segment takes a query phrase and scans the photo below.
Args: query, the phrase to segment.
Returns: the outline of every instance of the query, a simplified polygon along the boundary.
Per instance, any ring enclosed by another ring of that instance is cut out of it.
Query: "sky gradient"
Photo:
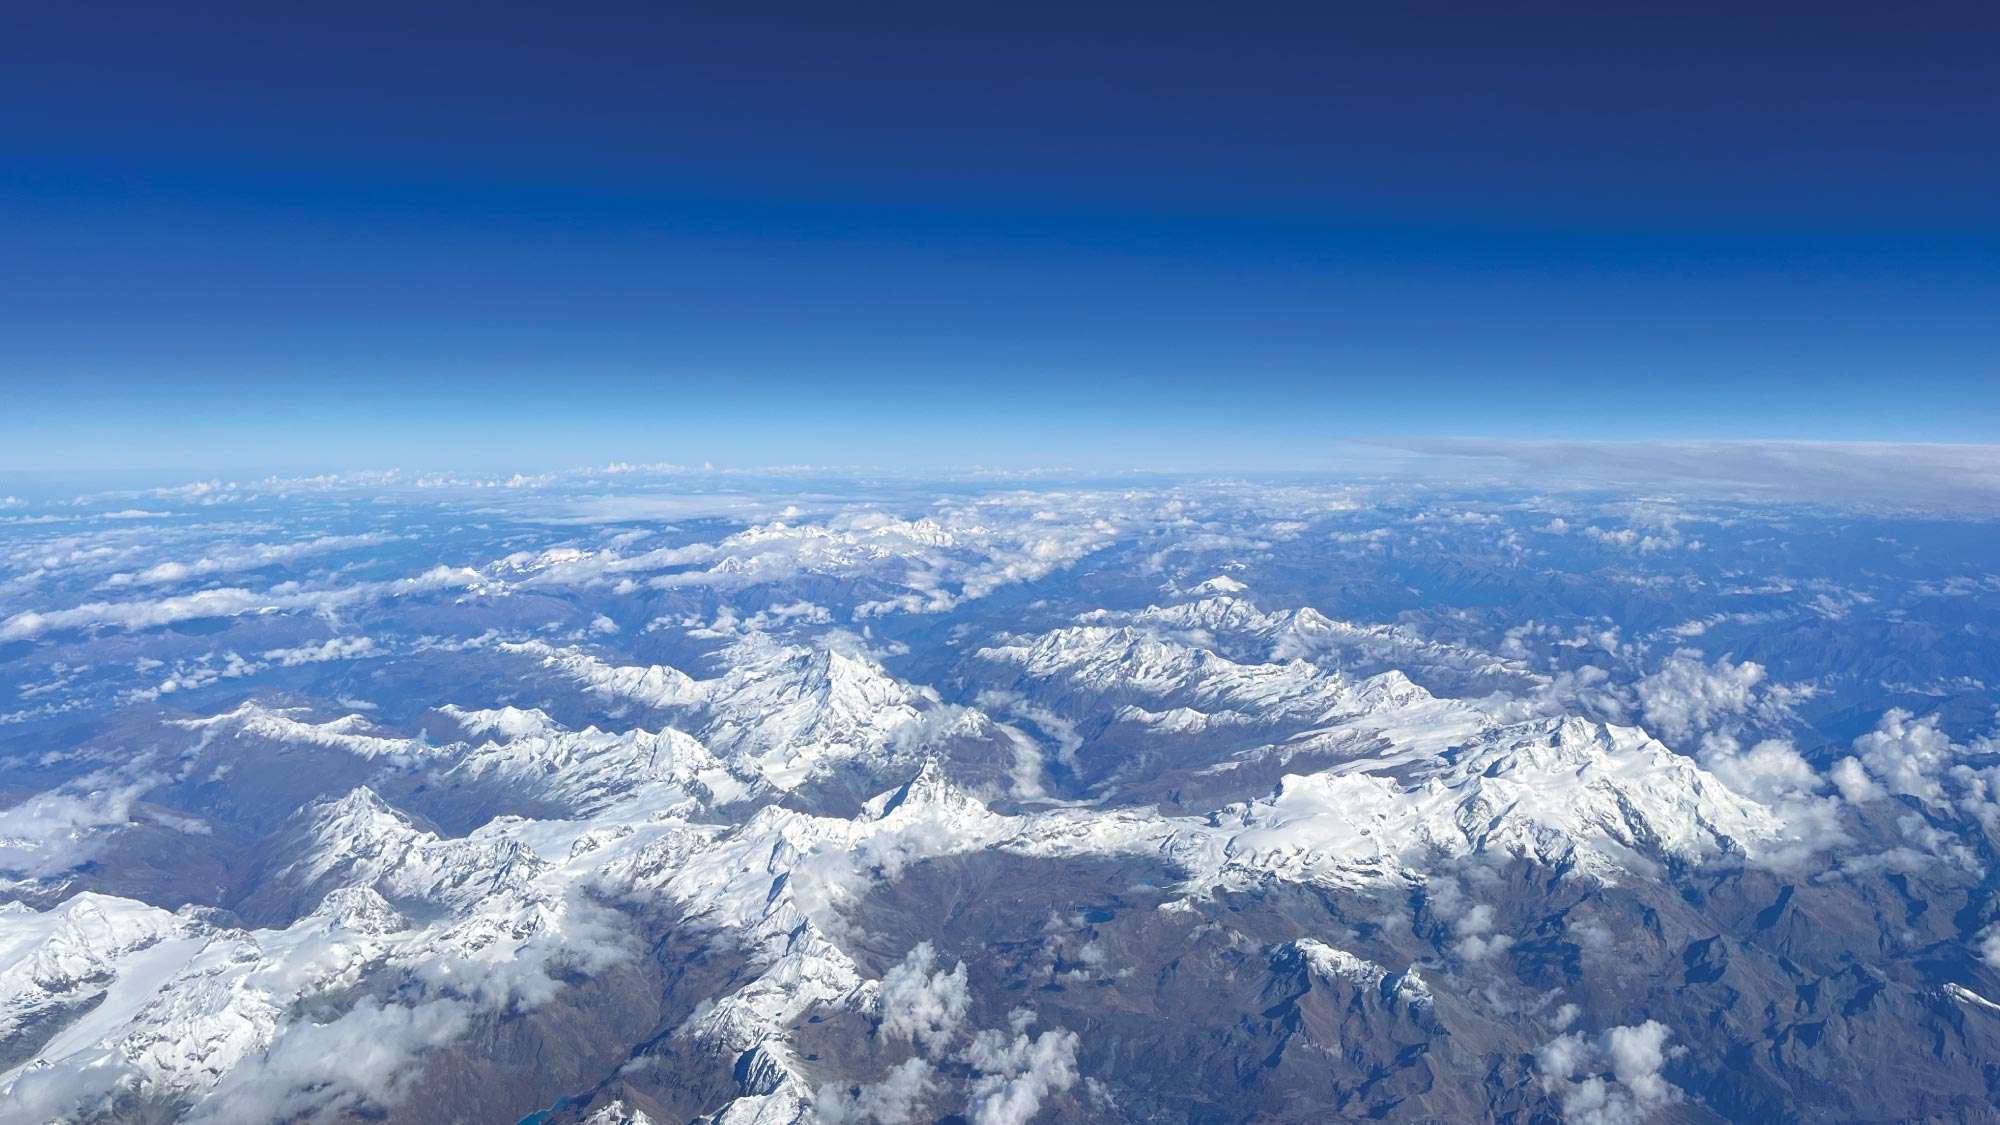
[[[2000,440],[2000,81],[1989,62],[2000,13],[1992,4],[1417,4],[1388,5],[422,5],[15,5],[0,45],[0,469],[544,468],[616,459],[761,464],[1307,468],[1348,438]]]

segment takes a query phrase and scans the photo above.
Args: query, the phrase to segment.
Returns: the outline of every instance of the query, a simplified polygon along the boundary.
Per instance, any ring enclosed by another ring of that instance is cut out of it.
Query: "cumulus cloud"
[[[1672,1033],[1664,1024],[1651,1020],[1638,1025],[1614,1027],[1595,1039],[1574,1031],[1551,1040],[1536,1051],[1536,1064],[1543,1090],[1558,1098],[1562,1120],[1573,1125],[1635,1125],[1683,1099],[1683,1092],[1664,1077],[1662,1071],[1669,1052],[1666,1045]]]
[[[448,990],[489,1010],[519,1013],[537,1009],[561,994],[568,976],[597,976],[635,955],[636,947],[616,910],[591,902],[586,895],[571,894],[564,896],[559,924],[523,928],[516,920],[477,915],[445,930],[434,952],[414,966],[414,978],[439,991]]]
[[[1789,741],[1778,739],[1763,740],[1745,750],[1735,738],[1724,735],[1711,735],[1704,739],[1698,758],[1702,765],[1732,789],[1768,805],[1795,798],[1810,797],[1824,788],[1824,781]]]
[[[1853,745],[1867,776],[1891,794],[1905,794],[1932,801],[1943,801],[1945,794],[1941,779],[1957,757],[1957,748],[1940,728],[1936,714],[1918,720],[1907,710],[1893,709],[1881,716],[1876,729],[1858,738]]]
[[[1978,951],[1982,961],[1991,968],[2000,971],[2000,922],[1996,922],[1982,930],[1976,939]]]
[[[187,1119],[194,1125],[260,1125],[275,1121],[325,1121],[392,1105],[406,1093],[421,1072],[415,1058],[458,1037],[466,1028],[472,1007],[463,1001],[437,999],[411,1006],[386,1004],[368,997],[328,1024],[301,1022],[288,1027],[266,1052],[231,1069]]]
[[[1114,543],[1118,531],[1103,515],[1137,502],[1125,494],[1042,493],[985,497],[962,503],[918,502],[909,517],[859,503],[815,521],[800,522],[794,508],[713,542],[688,544],[627,555],[611,550],[590,551],[569,547],[509,555],[492,568],[524,586],[606,586],[626,592],[643,584],[657,589],[734,591],[817,575],[872,579],[891,590],[852,609],[856,618],[943,611],[1012,584],[1037,580]]]
[[[210,653],[188,659],[175,659],[170,673],[154,687],[132,691],[127,698],[138,700],[156,700],[163,695],[200,688],[228,679],[247,677],[262,671],[269,666],[265,663],[248,660],[234,650],[222,653]],[[158,662],[147,663],[142,660],[136,668],[143,673],[158,667]]]
[[[919,1120],[922,1103],[939,1089],[933,1066],[922,1058],[911,1058],[893,1068],[879,1082],[843,1089],[836,1084],[822,1086],[816,1096],[814,1108],[822,1125],[904,1125]]]
[[[479,581],[479,575],[472,570],[441,566],[409,578],[322,589],[306,589],[295,583],[285,583],[260,592],[232,586],[159,599],[116,602],[93,602],[59,610],[21,612],[0,622],[0,641],[32,638],[52,629],[107,627],[142,629],[199,619],[296,610],[330,610],[390,597],[471,586]]]
[[[1077,1081],[1076,1056],[1080,1041],[1076,1033],[1062,1029],[1051,1029],[1030,1040],[1025,1030],[1015,1030],[1010,1040],[1007,1032],[991,1029],[980,1031],[960,1057],[981,1074],[969,1086],[968,1112],[973,1125],[1025,1125],[1039,1113],[1050,1094],[1069,1090]]]
[[[1783,839],[1769,842],[1757,851],[1754,858],[1763,867],[1780,870],[1798,870],[1812,862],[1814,856],[1852,841],[1840,822],[1843,799],[1854,799],[1852,785],[1837,767],[1830,778],[1840,795],[1826,794],[1829,778],[1820,776],[1787,739],[1764,739],[1746,749],[1731,735],[1712,732],[1702,738],[1697,760],[1727,787],[1773,811],[1783,827]]]
[[[1892,709],[1881,716],[1876,728],[1854,741],[1855,755],[1841,760],[1830,773],[1845,799],[1858,803],[1892,795],[1911,796],[1933,805],[1953,808],[1983,824],[1990,831],[2000,831],[2000,765],[1979,765],[1976,761],[2000,748],[2000,741],[1990,734],[1967,745],[1954,742],[1940,725],[1937,714],[1918,718],[1904,709]],[[1962,853],[1961,845],[1944,845],[1936,829],[1917,820],[1918,829],[1903,834],[1931,852],[1954,855]]]
[[[332,637],[317,645],[309,644],[263,652],[264,659],[286,667],[358,658],[372,654],[376,648],[373,638],[361,637]]]
[[[74,869],[95,854],[109,831],[132,822],[139,797],[157,781],[136,781],[105,788],[71,788],[41,793],[0,812],[0,869],[31,877],[43,877]]]
[[[665,618],[656,619],[647,625],[645,631],[650,632],[677,625],[692,636],[724,638],[784,630],[795,625],[827,625],[833,622],[832,614],[824,607],[802,600],[794,603],[770,606],[754,614],[743,616],[737,608],[726,604],[718,608],[712,619],[696,615],[688,615],[676,620]]]
[[[189,562],[163,561],[140,572],[116,574],[106,581],[107,586],[171,584],[218,574],[258,569],[320,554],[389,542],[397,538],[389,533],[321,536],[311,540],[282,544],[257,544],[223,549]]]
[[[1656,534],[1644,533],[1631,527],[1608,529],[1593,525],[1582,529],[1585,536],[1603,545],[1643,553],[1651,553],[1674,549],[1684,545],[1697,549],[1702,546],[1700,541],[1685,541],[1677,531],[1669,529]]]
[[[1453,933],[1461,939],[1452,947],[1458,956],[1467,961],[1477,962],[1504,952],[1515,943],[1510,935],[1493,933],[1495,912],[1491,905],[1482,903],[1472,906],[1452,923]]]
[[[1635,687],[1641,712],[1650,729],[1671,743],[1687,743],[1701,732],[1746,717],[1764,723],[1779,723],[1789,716],[1791,702],[1803,694],[1802,689],[1769,683],[1766,668],[1754,662],[1735,663],[1725,656],[1712,663],[1704,662],[1698,649],[1680,649],[1656,670],[1638,681]]]
[[[1436,921],[1448,924],[1450,936],[1455,939],[1449,946],[1452,953],[1467,962],[1479,962],[1505,952],[1515,944],[1513,936],[1495,932],[1497,915],[1493,905],[1471,901],[1457,877],[1450,875],[1437,875],[1427,882],[1425,888],[1425,911]],[[1477,881],[1488,876],[1475,866],[1462,872]]]
[[[1454,945],[1453,950],[1462,959],[1469,962],[1483,961],[1503,953],[1515,944],[1515,939],[1509,935],[1499,934],[1488,936],[1467,936]]]
[[[929,942],[921,942],[881,979],[877,997],[881,1013],[880,1033],[883,1038],[908,1040],[932,1050],[951,1040],[963,1023],[970,1003],[966,966],[962,960],[949,972],[936,968],[937,956]]]
[[[1832,768],[1829,776],[1845,800],[1856,803],[1861,803],[1880,798],[1885,791],[1873,781],[1866,768],[1858,758],[1849,757],[1843,759]]]
[[[142,1078],[137,1070],[124,1060],[102,1056],[89,1062],[24,1067],[0,1095],[0,1120],[27,1122],[65,1122],[78,1119],[100,1119],[117,1092],[135,1084]]]

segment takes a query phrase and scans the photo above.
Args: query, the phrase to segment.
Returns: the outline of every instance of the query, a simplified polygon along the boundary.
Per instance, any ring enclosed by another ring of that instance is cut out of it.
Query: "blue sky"
[[[2000,22],[1990,5],[1678,4],[1671,11],[1584,4],[1145,6],[528,6],[494,4],[290,12],[268,5],[35,6],[0,39],[1,469],[536,468],[619,459],[687,462],[1312,468],[1343,438],[2000,440],[2000,148],[1979,141],[2000,117],[2000,86],[1984,55]]]

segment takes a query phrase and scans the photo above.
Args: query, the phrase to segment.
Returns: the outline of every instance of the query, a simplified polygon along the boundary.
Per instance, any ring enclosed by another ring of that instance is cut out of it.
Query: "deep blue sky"
[[[1369,435],[2000,440],[2000,4],[1961,3],[972,4],[8,4],[0,42],[0,468],[541,467],[610,460],[1307,467],[1331,439]]]

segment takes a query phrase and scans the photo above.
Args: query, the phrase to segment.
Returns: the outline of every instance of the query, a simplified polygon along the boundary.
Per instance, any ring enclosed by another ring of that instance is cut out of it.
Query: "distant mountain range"
[[[0,511],[0,1120],[28,1122],[533,1122],[537,1125],[842,1122],[1695,1122],[2000,1120],[2000,534],[1982,513],[1643,494],[1284,481],[912,482],[720,477],[674,470],[495,481],[321,478],[85,497]]]

